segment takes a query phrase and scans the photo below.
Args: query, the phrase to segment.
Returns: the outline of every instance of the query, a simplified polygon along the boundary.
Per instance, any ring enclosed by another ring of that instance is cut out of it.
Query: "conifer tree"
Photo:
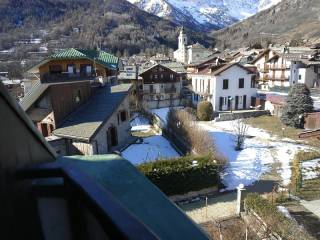
[[[314,108],[313,105],[313,101],[311,97],[310,91],[306,86],[305,84],[297,84],[291,87],[288,95],[286,104],[284,106],[281,118],[281,121],[286,125],[298,128],[302,128],[303,126],[303,115],[306,113],[312,112]]]

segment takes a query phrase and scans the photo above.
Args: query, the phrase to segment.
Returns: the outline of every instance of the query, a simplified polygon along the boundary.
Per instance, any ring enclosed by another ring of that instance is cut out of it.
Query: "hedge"
[[[299,151],[295,156],[292,165],[291,186],[291,190],[296,193],[298,193],[300,190],[302,186],[302,181],[301,162],[304,161],[312,160],[320,157],[320,152],[316,151]]]
[[[296,223],[286,217],[278,210],[276,206],[256,193],[249,193],[245,199],[245,209],[248,211],[252,210],[262,218],[272,232],[276,233],[284,239],[300,240],[301,239],[310,239],[307,233],[303,230],[299,228]]]
[[[167,195],[171,196],[172,195],[184,194],[192,191],[196,191],[211,187],[218,186],[220,182],[219,173],[219,166],[216,162],[210,155],[204,156],[193,156],[189,155],[189,156],[165,160],[160,160],[139,165],[138,168],[145,176]],[[197,161],[197,165],[193,167],[193,161]]]

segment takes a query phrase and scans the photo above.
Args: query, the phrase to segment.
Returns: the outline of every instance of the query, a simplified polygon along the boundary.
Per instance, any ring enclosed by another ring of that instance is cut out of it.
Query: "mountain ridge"
[[[254,45],[257,46],[266,47],[270,44],[274,43],[279,44],[284,44],[288,43],[293,46],[295,45],[310,44],[318,42],[320,39],[320,31],[318,27],[320,23],[320,18],[315,16],[320,16],[320,1],[316,0],[282,0],[280,3],[256,14],[238,23],[236,23],[224,29],[212,32],[212,36],[216,39],[216,47],[224,49],[227,48],[249,47]]]
[[[217,1],[207,0],[188,0],[184,1],[178,0],[127,0],[145,11],[163,18],[168,19],[178,24],[189,26],[190,24],[195,25],[200,29],[209,30],[217,30],[228,26],[256,13],[280,2],[282,0],[221,0]]]

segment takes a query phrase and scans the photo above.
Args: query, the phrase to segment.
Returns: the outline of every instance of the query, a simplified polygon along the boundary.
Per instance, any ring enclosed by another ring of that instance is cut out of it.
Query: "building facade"
[[[193,100],[194,105],[201,101],[211,101],[214,111],[241,110],[250,108],[250,106],[255,106],[257,94],[256,83],[256,72],[237,63],[229,63],[227,64],[223,64],[219,66],[207,67],[203,69],[198,69],[198,73],[191,74],[192,78]]]
[[[171,66],[170,68],[162,64],[158,64],[143,70],[140,75],[143,80],[143,101],[146,107],[150,109],[164,107],[177,106],[181,104],[181,97],[182,81],[186,78],[186,74],[181,72],[180,68],[175,68]]]

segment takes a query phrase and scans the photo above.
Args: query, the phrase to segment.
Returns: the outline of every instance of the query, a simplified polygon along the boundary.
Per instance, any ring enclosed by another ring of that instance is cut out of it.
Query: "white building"
[[[183,32],[183,28],[182,27],[178,38],[178,48],[174,53],[174,59],[178,62],[186,64],[190,64],[198,61],[209,56],[209,55],[213,54],[213,52],[205,48],[205,47],[198,43],[191,45],[187,45],[187,35]]]
[[[186,63],[188,62],[187,51],[187,35],[183,32],[183,28],[182,27],[178,38],[178,48],[174,53],[174,58],[175,58],[177,62]]]
[[[223,64],[219,66],[212,66],[202,69],[198,69],[198,72],[191,74],[192,79],[193,97],[193,104],[196,104],[200,101],[209,101],[212,103],[214,111],[238,110],[251,108],[249,106],[255,106],[257,92],[256,85],[256,73],[253,69],[245,67],[237,63],[230,63],[226,64]]]

